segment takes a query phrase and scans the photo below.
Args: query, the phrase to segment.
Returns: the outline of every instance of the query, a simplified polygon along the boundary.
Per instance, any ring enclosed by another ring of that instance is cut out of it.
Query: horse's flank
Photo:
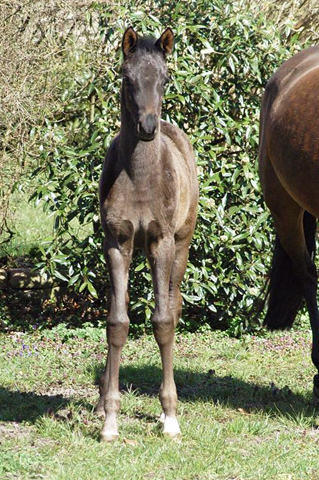
[[[317,93],[319,88],[319,46],[315,46],[301,52],[285,62],[271,78],[267,85],[262,104],[260,146],[260,172],[262,184],[266,170],[269,177],[269,170],[264,159],[268,158],[281,184],[295,202],[316,217],[319,217],[319,198],[317,194],[319,182],[319,97]],[[274,193],[270,187],[263,193],[269,197],[278,195],[274,185]],[[274,204],[275,198],[269,200]]]

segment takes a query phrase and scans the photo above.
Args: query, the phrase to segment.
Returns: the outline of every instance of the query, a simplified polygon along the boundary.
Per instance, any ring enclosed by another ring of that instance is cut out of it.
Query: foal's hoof
[[[100,435],[100,442],[103,443],[112,443],[116,441],[118,439],[119,435],[118,433],[114,432],[107,432],[103,433],[103,430]]]
[[[165,437],[177,440],[181,438],[181,434],[178,422],[176,418],[174,417],[165,416],[165,418],[161,417],[161,421],[163,422],[163,434]]]
[[[319,376],[317,373],[314,377],[313,382],[314,380],[313,393],[313,400],[315,405],[319,405]]]

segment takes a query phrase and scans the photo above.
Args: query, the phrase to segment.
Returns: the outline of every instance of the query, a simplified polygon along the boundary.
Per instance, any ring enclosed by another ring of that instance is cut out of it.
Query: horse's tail
[[[270,330],[285,329],[291,327],[295,319],[304,297],[303,288],[301,283],[294,271],[292,261],[282,246],[277,235],[270,273],[268,288],[266,295],[266,300],[269,296],[268,309],[264,321],[264,325]],[[314,259],[316,243],[315,239],[316,229],[316,218],[305,211],[303,220],[304,232],[307,247],[310,257]]]

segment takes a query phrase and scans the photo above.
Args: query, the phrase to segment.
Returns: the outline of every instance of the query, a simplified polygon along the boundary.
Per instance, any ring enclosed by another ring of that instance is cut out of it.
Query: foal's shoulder
[[[184,156],[188,155],[194,156],[192,146],[186,134],[177,126],[165,121],[161,120],[161,133],[165,135],[175,144],[178,149]]]

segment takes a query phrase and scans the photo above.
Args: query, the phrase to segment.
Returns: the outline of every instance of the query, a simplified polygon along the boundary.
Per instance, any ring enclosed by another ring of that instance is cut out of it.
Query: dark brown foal
[[[317,303],[317,274],[314,262],[316,225],[316,220],[319,216],[319,99],[318,93],[319,83],[319,45],[300,52],[284,63],[271,78],[267,85],[262,104],[260,131],[259,172],[265,200],[272,213],[277,234],[276,244],[269,284],[269,301],[265,324],[271,329],[286,328],[292,325],[302,301],[306,299],[313,336],[312,359],[315,366],[319,371],[319,319]],[[319,375],[314,376],[314,392],[318,397],[319,389]]]
[[[195,226],[198,198],[198,187],[195,162],[192,148],[185,134],[177,127],[160,120],[162,100],[165,85],[168,80],[165,57],[173,50],[173,32],[168,28],[157,41],[150,37],[139,38],[132,27],[124,33],[122,44],[124,57],[121,99],[121,130],[109,147],[100,181],[100,200],[102,225],[105,233],[104,252],[110,275],[110,307],[107,320],[107,338],[109,346],[106,369],[101,379],[100,396],[96,412],[105,415],[105,422],[101,435],[102,441],[112,441],[118,437],[117,415],[120,408],[119,379],[119,368],[121,352],[127,337],[129,326],[128,309],[128,272],[134,248],[143,249],[150,263],[155,295],[155,309],[152,320],[155,337],[160,349],[163,369],[163,379],[160,391],[160,399],[163,410],[164,433],[174,437],[181,432],[176,418],[177,396],[173,373],[173,352],[174,330],[181,313],[182,303],[180,287],[186,267],[189,246]]]

